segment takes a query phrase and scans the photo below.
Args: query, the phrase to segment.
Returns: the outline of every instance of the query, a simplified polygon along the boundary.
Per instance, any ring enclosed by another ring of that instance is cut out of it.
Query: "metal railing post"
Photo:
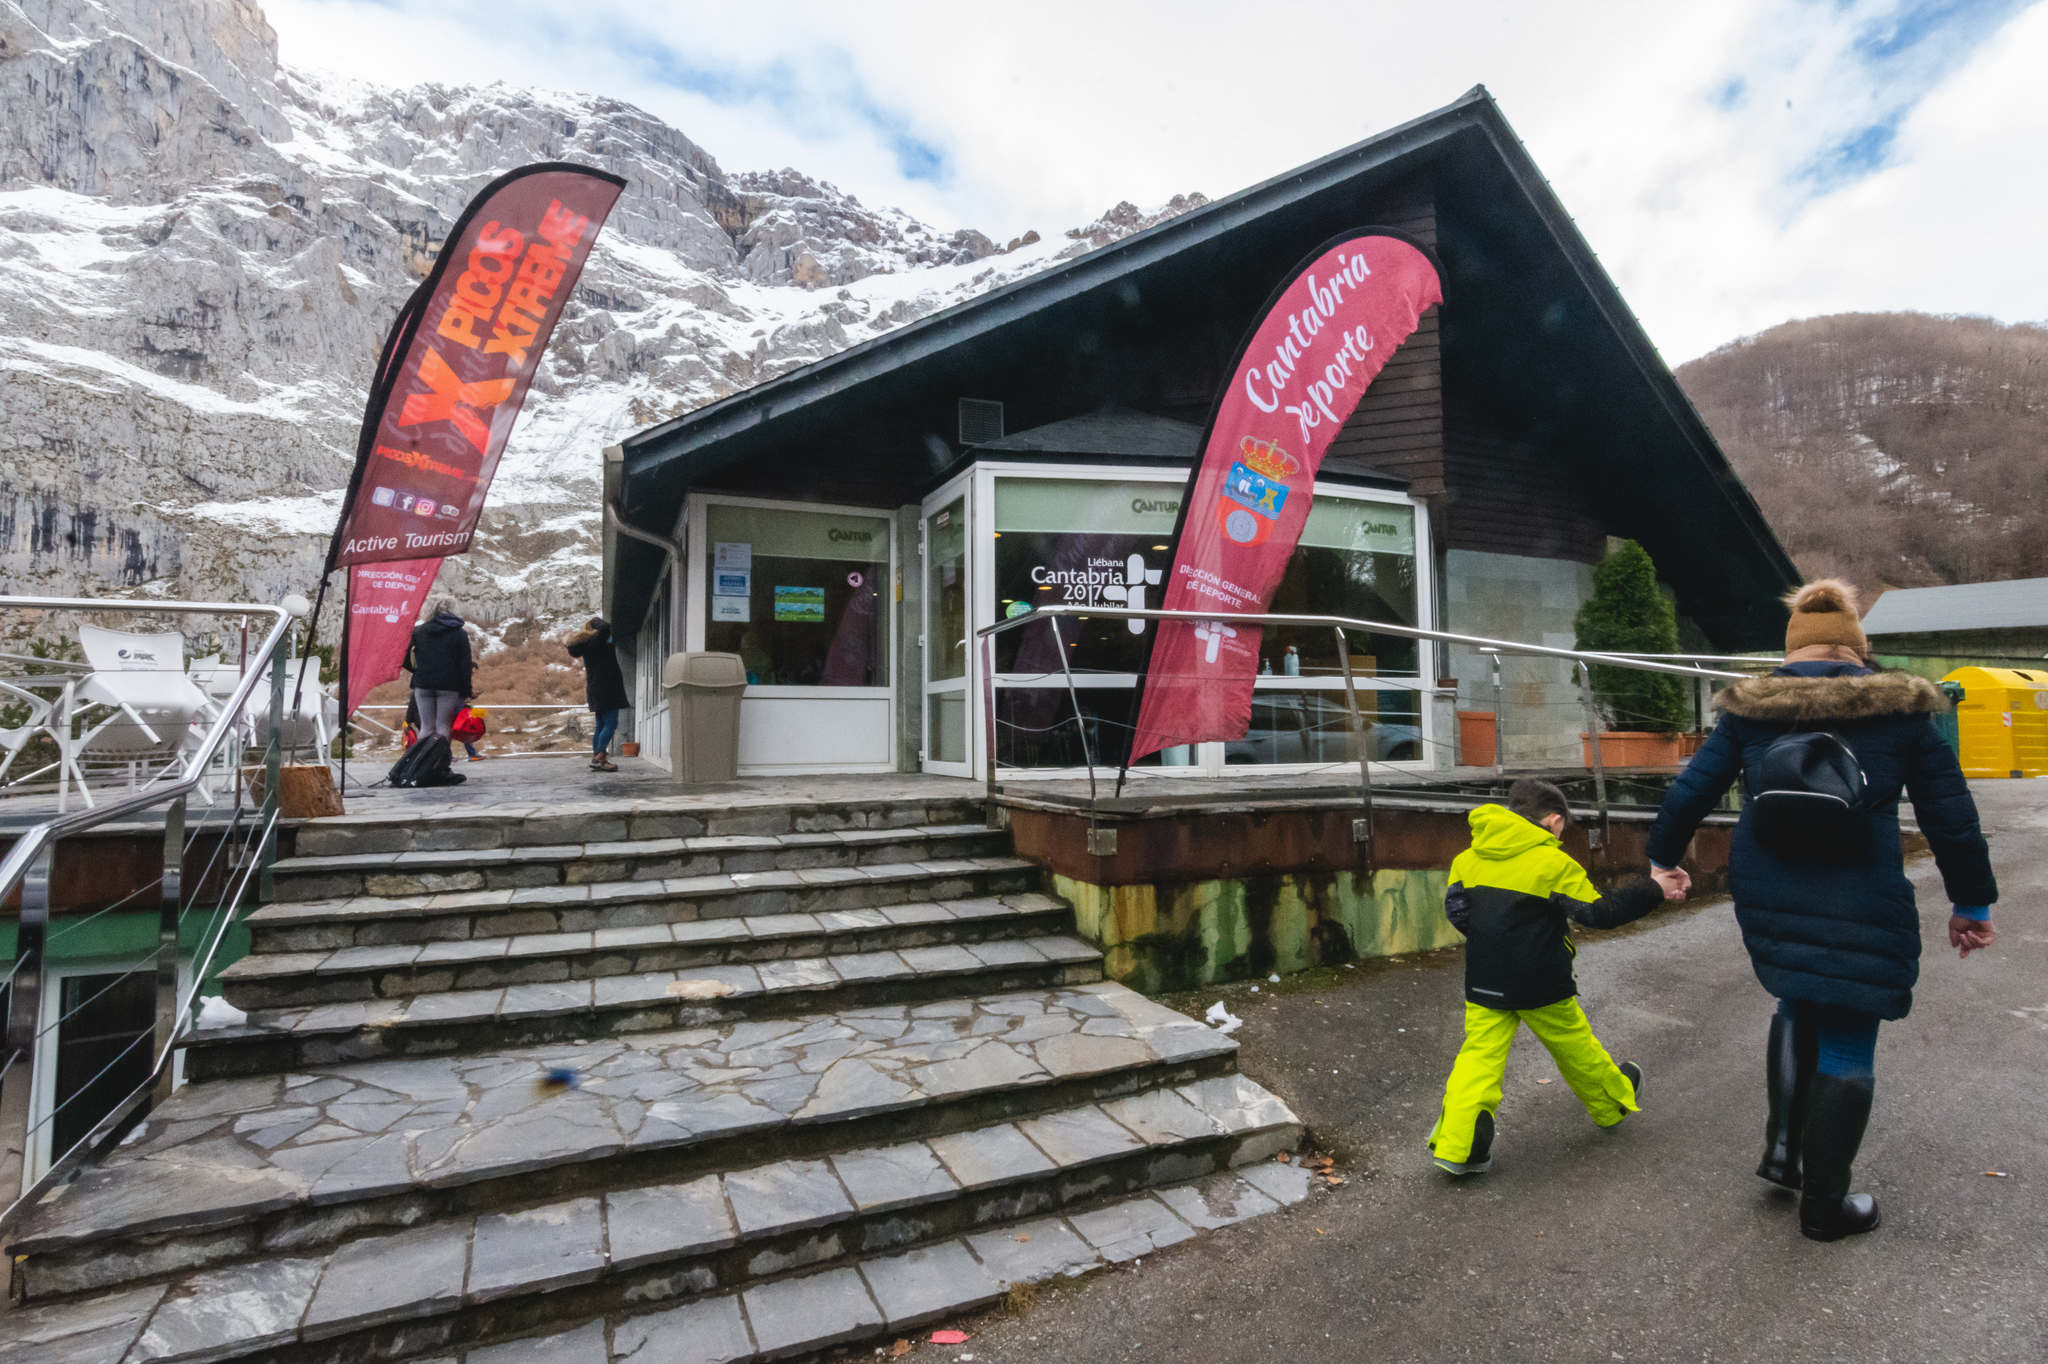
[[[1358,759],[1361,783],[1362,815],[1353,825],[1353,843],[1363,850],[1366,872],[1371,873],[1374,864],[1373,829],[1373,797],[1367,736],[1358,704],[1356,687],[1344,629],[1340,626],[1335,629],[1338,653],[1344,679],[1350,734]]]
[[[59,785],[58,792],[58,811],[60,815],[67,813],[74,756],[71,747],[74,737],[73,722],[75,683],[66,681],[61,689],[57,723],[54,727],[58,738]],[[81,786],[81,797],[87,796]]]
[[[1502,657],[1498,650],[1487,650],[1491,665],[1491,677],[1495,731],[1494,776],[1499,779],[1505,772],[1505,707]]]
[[[1596,850],[1605,849],[1609,825],[1609,809],[1602,751],[1600,718],[1591,683],[1589,665],[1581,659],[1576,665],[1582,702],[1588,727],[1588,743],[1595,788],[1597,823],[1589,835],[1590,846]]]
[[[11,1203],[30,1187],[33,1164],[30,1151],[32,1111],[36,1086],[38,1032],[45,978],[44,964],[52,868],[56,846],[53,841],[30,863],[22,879],[16,953],[11,977],[5,1027],[4,1072],[0,1072],[0,1151],[0,1199]]]
[[[262,813],[266,832],[260,849],[259,897],[267,903],[274,898],[274,881],[273,866],[276,860],[275,817],[278,810],[282,760],[282,735],[284,723],[284,695],[287,648],[273,653],[271,663],[270,713],[268,719],[268,739],[265,751],[265,795]]]
[[[1094,819],[1097,803],[1097,784],[1085,717],[1078,699],[1078,693],[1065,650],[1066,646],[1056,617],[1046,617],[1052,631],[1064,679],[1076,717],[1077,731],[1089,777],[1091,825]]]
[[[985,720],[984,728],[986,775],[986,798],[985,821],[990,828],[1000,828],[997,799],[997,728],[995,698],[994,649],[994,635],[982,635],[982,685]]]
[[[179,933],[183,894],[183,868],[186,798],[180,795],[165,808],[162,871],[159,902],[159,930],[156,969],[156,999],[154,1048],[159,1052],[170,1046],[177,1036]],[[163,1066],[156,1079],[155,1100],[169,1099],[176,1067]]]

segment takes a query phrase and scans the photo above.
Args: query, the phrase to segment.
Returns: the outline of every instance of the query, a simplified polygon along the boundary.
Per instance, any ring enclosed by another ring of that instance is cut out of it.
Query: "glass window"
[[[995,485],[995,613],[998,618],[1043,604],[1158,607],[1182,490],[1178,484],[1004,478]],[[1413,626],[1419,623],[1413,508],[1324,492],[1317,496],[1299,545],[1271,602],[1272,612],[1347,616]],[[1082,671],[1136,673],[1146,665],[1149,627],[1138,621],[1062,621],[1072,662]],[[1262,640],[1262,662],[1275,675],[1340,676],[1334,631],[1316,628],[1275,628]],[[1418,644],[1398,637],[1353,635],[1349,643],[1355,673],[1415,677],[1421,665]],[[998,638],[998,670],[1036,674],[1059,668],[1048,629],[1013,631]]]
[[[155,1027],[156,981],[154,970],[65,976],[59,980],[59,1024],[55,1063],[55,1109],[51,1124],[51,1159],[55,1160],[90,1133],[103,1118],[148,1078],[155,1060],[151,1044],[138,1040],[149,1036]]]
[[[1084,767],[1075,700],[1061,684],[1046,686],[1007,686],[996,689],[997,747],[1000,767]],[[1076,694],[1086,725],[1088,752],[1097,766],[1122,766],[1129,751],[1136,698],[1135,687],[1082,687]],[[1191,759],[1188,746],[1142,757],[1133,767],[1186,765]]]
[[[995,488],[995,616],[1001,618],[1044,605],[1157,607],[1182,491],[1178,483],[999,478]],[[1060,622],[1074,663],[1082,671],[1136,673],[1146,664],[1148,623],[1103,619]],[[1000,672],[1058,672],[1059,665],[1049,630],[1041,627],[1012,631],[997,638],[997,667]]]
[[[934,513],[927,521],[927,591],[931,626],[927,642],[929,677],[934,681],[965,677],[968,650],[971,646],[967,620],[967,561],[966,504],[963,496]]]
[[[1412,626],[1419,625],[1413,508],[1407,506],[1324,495],[1317,496],[1298,547],[1269,607],[1275,613],[1335,615]],[[1278,676],[1296,670],[1301,676],[1340,676],[1342,671],[1333,630],[1289,627],[1267,630],[1261,644],[1262,666]],[[1415,677],[1420,671],[1419,643],[1398,636],[1352,634],[1349,638],[1354,675]],[[1295,662],[1290,669],[1286,650],[1295,649]]]
[[[705,564],[709,586],[704,648],[741,655],[751,685],[879,687],[888,685],[890,524],[886,516],[714,504],[706,506]]]
[[[1344,692],[1340,689],[1306,690],[1264,689],[1254,692],[1250,725],[1244,739],[1225,743],[1226,765],[1356,763],[1358,753],[1352,741]],[[1412,761],[1421,757],[1420,701],[1417,694],[1366,688],[1357,692],[1370,757],[1375,761]]]

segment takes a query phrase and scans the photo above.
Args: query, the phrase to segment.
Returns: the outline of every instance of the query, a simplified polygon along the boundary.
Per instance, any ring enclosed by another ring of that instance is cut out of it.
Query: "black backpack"
[[[400,788],[429,787],[459,784],[466,780],[466,776],[451,771],[450,745],[448,740],[435,736],[417,739],[390,769],[387,779],[389,786]]]
[[[1761,842],[1779,854],[1804,860],[1829,860],[1858,848],[1867,815],[1867,779],[1853,751],[1839,735],[1826,731],[1793,731],[1773,740],[1764,751],[1749,798],[1753,831]]]

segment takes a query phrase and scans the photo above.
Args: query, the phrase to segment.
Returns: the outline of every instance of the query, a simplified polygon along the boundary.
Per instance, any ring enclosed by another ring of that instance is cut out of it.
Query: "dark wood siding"
[[[1581,470],[1551,441],[1523,433],[1511,416],[1495,411],[1486,388],[1447,380],[1440,309],[1427,313],[1417,331],[1397,350],[1331,446],[1323,468],[1401,478],[1429,508],[1439,552],[1458,549],[1594,562],[1604,550],[1605,536]],[[1428,184],[1417,180],[1373,205],[1372,220],[1406,232],[1435,250],[1438,232],[1434,196]],[[1456,309],[1460,301],[1450,297],[1444,307]]]
[[[1582,473],[1567,452],[1504,429],[1504,424],[1474,406],[1456,402],[1447,427],[1444,464],[1448,488],[1444,532],[1446,548],[1596,563],[1604,551],[1606,537]]]
[[[1389,360],[1325,455],[1324,470],[1376,474],[1404,480],[1415,495],[1429,500],[1439,497],[1445,490],[1442,353],[1437,310],[1433,309]],[[1425,182],[1413,181],[1374,201],[1368,212],[1373,225],[1395,228],[1435,250],[1437,229],[1433,195]]]

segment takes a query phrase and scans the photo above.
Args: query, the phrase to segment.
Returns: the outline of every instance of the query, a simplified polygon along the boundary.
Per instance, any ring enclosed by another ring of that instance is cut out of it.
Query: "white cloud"
[[[2036,75],[2048,61],[2048,0],[2034,5],[1986,39],[1963,17],[1880,60],[1856,45],[1909,5],[1750,0],[1680,7],[1594,0],[1507,6],[1495,0],[1303,0],[992,8],[917,2],[644,5],[636,0],[582,0],[572,8],[531,0],[270,0],[284,60],[390,83],[514,83],[591,91],[632,101],[668,120],[732,169],[793,165],[872,202],[898,204],[942,227],[977,226],[996,238],[1079,225],[1124,197],[1148,206],[1186,189],[1217,195],[1254,183],[1443,104],[1476,82],[1487,83],[1666,355],[1676,361],[1796,314],[1905,307],[2048,318],[2048,272],[2035,268],[2033,237],[2048,214],[2048,178],[2032,171],[2048,122]],[[1802,170],[1851,137],[1901,112],[1885,169],[1818,197]],[[929,146],[943,160],[937,179],[906,176],[898,135]],[[1713,97],[1733,81],[1746,93],[1726,108]]]

